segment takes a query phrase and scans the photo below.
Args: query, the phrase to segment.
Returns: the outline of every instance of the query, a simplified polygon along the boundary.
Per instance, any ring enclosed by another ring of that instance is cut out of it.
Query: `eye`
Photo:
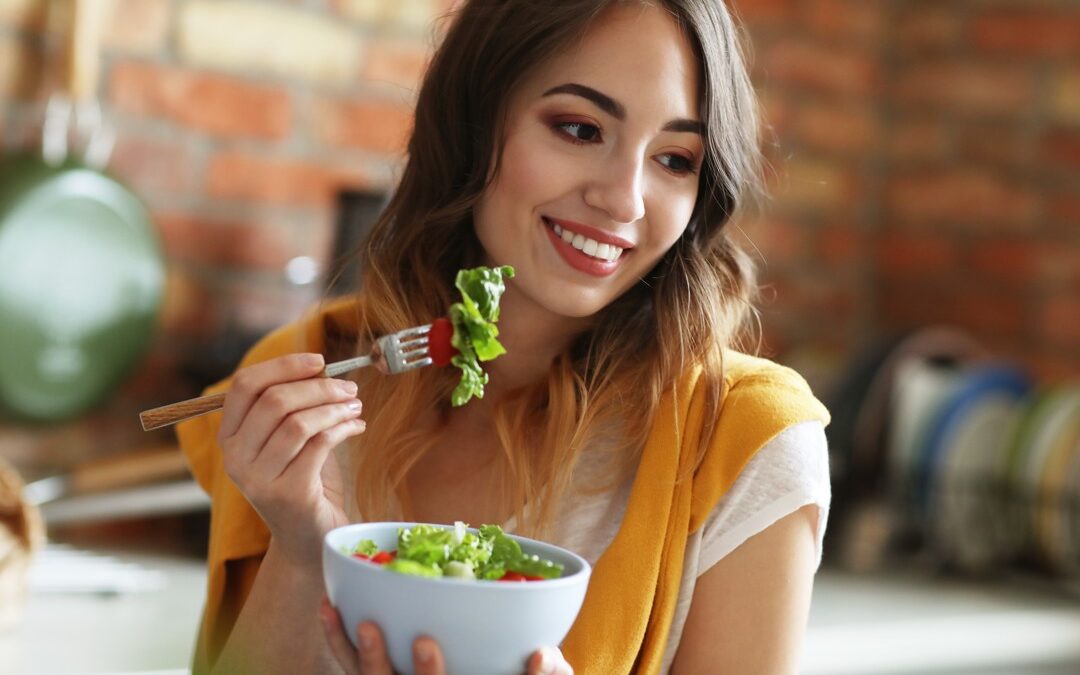
[[[693,159],[678,154],[666,153],[660,156],[660,163],[673,173],[677,175],[686,175],[698,173],[697,172]]]
[[[560,131],[561,134],[568,137],[570,141],[579,144],[591,143],[596,142],[600,139],[600,129],[596,126],[585,122],[569,121],[557,122],[552,126]]]

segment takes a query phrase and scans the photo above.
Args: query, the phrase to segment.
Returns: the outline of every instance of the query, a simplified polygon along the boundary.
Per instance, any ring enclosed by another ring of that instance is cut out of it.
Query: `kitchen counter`
[[[816,581],[802,673],[808,675],[1074,675],[1080,672],[1080,600],[1046,585],[1020,583],[1004,585],[893,574],[863,578],[824,568]],[[203,562],[192,557],[115,552],[113,559],[87,558],[81,583],[77,575],[39,579],[39,589],[30,596],[20,629],[0,637],[0,672],[16,675],[95,675],[99,674],[186,675],[203,602],[205,578]],[[115,584],[112,592],[90,593],[78,584],[96,579],[99,584]],[[76,555],[70,548],[53,549],[53,561]],[[88,574],[104,562],[103,572]]]

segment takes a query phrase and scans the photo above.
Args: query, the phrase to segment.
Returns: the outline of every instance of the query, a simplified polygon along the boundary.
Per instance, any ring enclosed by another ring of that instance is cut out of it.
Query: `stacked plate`
[[[918,528],[938,557],[968,571],[983,572],[1021,559],[1036,560],[1052,570],[1080,576],[1080,384],[1039,392],[1021,371],[1006,365],[944,366],[917,360],[903,364],[897,371],[891,409],[892,420],[888,466],[895,504],[911,527]]]

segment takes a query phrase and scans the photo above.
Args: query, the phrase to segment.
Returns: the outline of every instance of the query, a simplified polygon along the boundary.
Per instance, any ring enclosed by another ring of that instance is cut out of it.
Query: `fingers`
[[[340,617],[327,598],[324,596],[320,605],[319,612],[329,646],[335,659],[343,669],[346,675],[359,675],[359,662],[356,651],[346,636]]]
[[[365,423],[358,419],[362,411],[361,401],[354,399],[347,402],[325,404],[290,414],[283,420],[262,447],[254,452],[250,467],[251,479],[264,485],[282,475],[291,464],[308,466],[313,465],[316,474],[321,468],[325,457],[312,457],[312,455],[326,455],[321,450],[329,450],[350,436],[363,431]]]
[[[366,429],[366,422],[359,419],[348,419],[318,434],[309,441],[289,465],[284,468],[280,476],[298,480],[313,479],[321,474],[330,452],[338,445],[350,437],[363,433]]]
[[[356,401],[357,386],[355,382],[326,378],[309,378],[302,381],[274,384],[260,394],[230,441],[242,450],[241,461],[252,462],[274,433],[282,427],[297,448],[317,433],[327,428],[331,424],[318,424],[320,415],[297,415],[302,412],[325,404]]]
[[[527,675],[573,675],[573,669],[565,659],[560,650],[556,648],[545,647],[534,652],[528,663]]]
[[[393,675],[393,671],[381,632],[376,625],[370,622],[365,622],[357,625],[357,635],[360,648],[359,660],[361,673],[365,675]]]
[[[416,675],[445,675],[445,668],[440,650],[437,643],[429,637],[420,637],[415,640],[413,646],[413,662]]]
[[[275,384],[300,380],[313,377],[321,372],[325,365],[323,357],[318,354],[294,354],[260,363],[240,370],[234,378],[227,396],[219,433],[219,440],[224,440],[235,433],[258,397],[269,387]]]

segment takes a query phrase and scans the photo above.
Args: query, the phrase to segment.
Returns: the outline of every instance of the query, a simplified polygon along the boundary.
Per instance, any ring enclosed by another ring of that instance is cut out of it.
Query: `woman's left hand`
[[[393,675],[393,670],[380,631],[376,625],[370,622],[362,623],[357,626],[357,634],[361,649],[355,649],[347,637],[339,614],[324,596],[319,612],[328,641],[335,658],[342,667],[347,675]],[[432,638],[420,637],[413,643],[413,659],[416,675],[446,675],[441,650]],[[573,670],[557,648],[545,647],[534,652],[527,664],[527,675],[573,675]]]

